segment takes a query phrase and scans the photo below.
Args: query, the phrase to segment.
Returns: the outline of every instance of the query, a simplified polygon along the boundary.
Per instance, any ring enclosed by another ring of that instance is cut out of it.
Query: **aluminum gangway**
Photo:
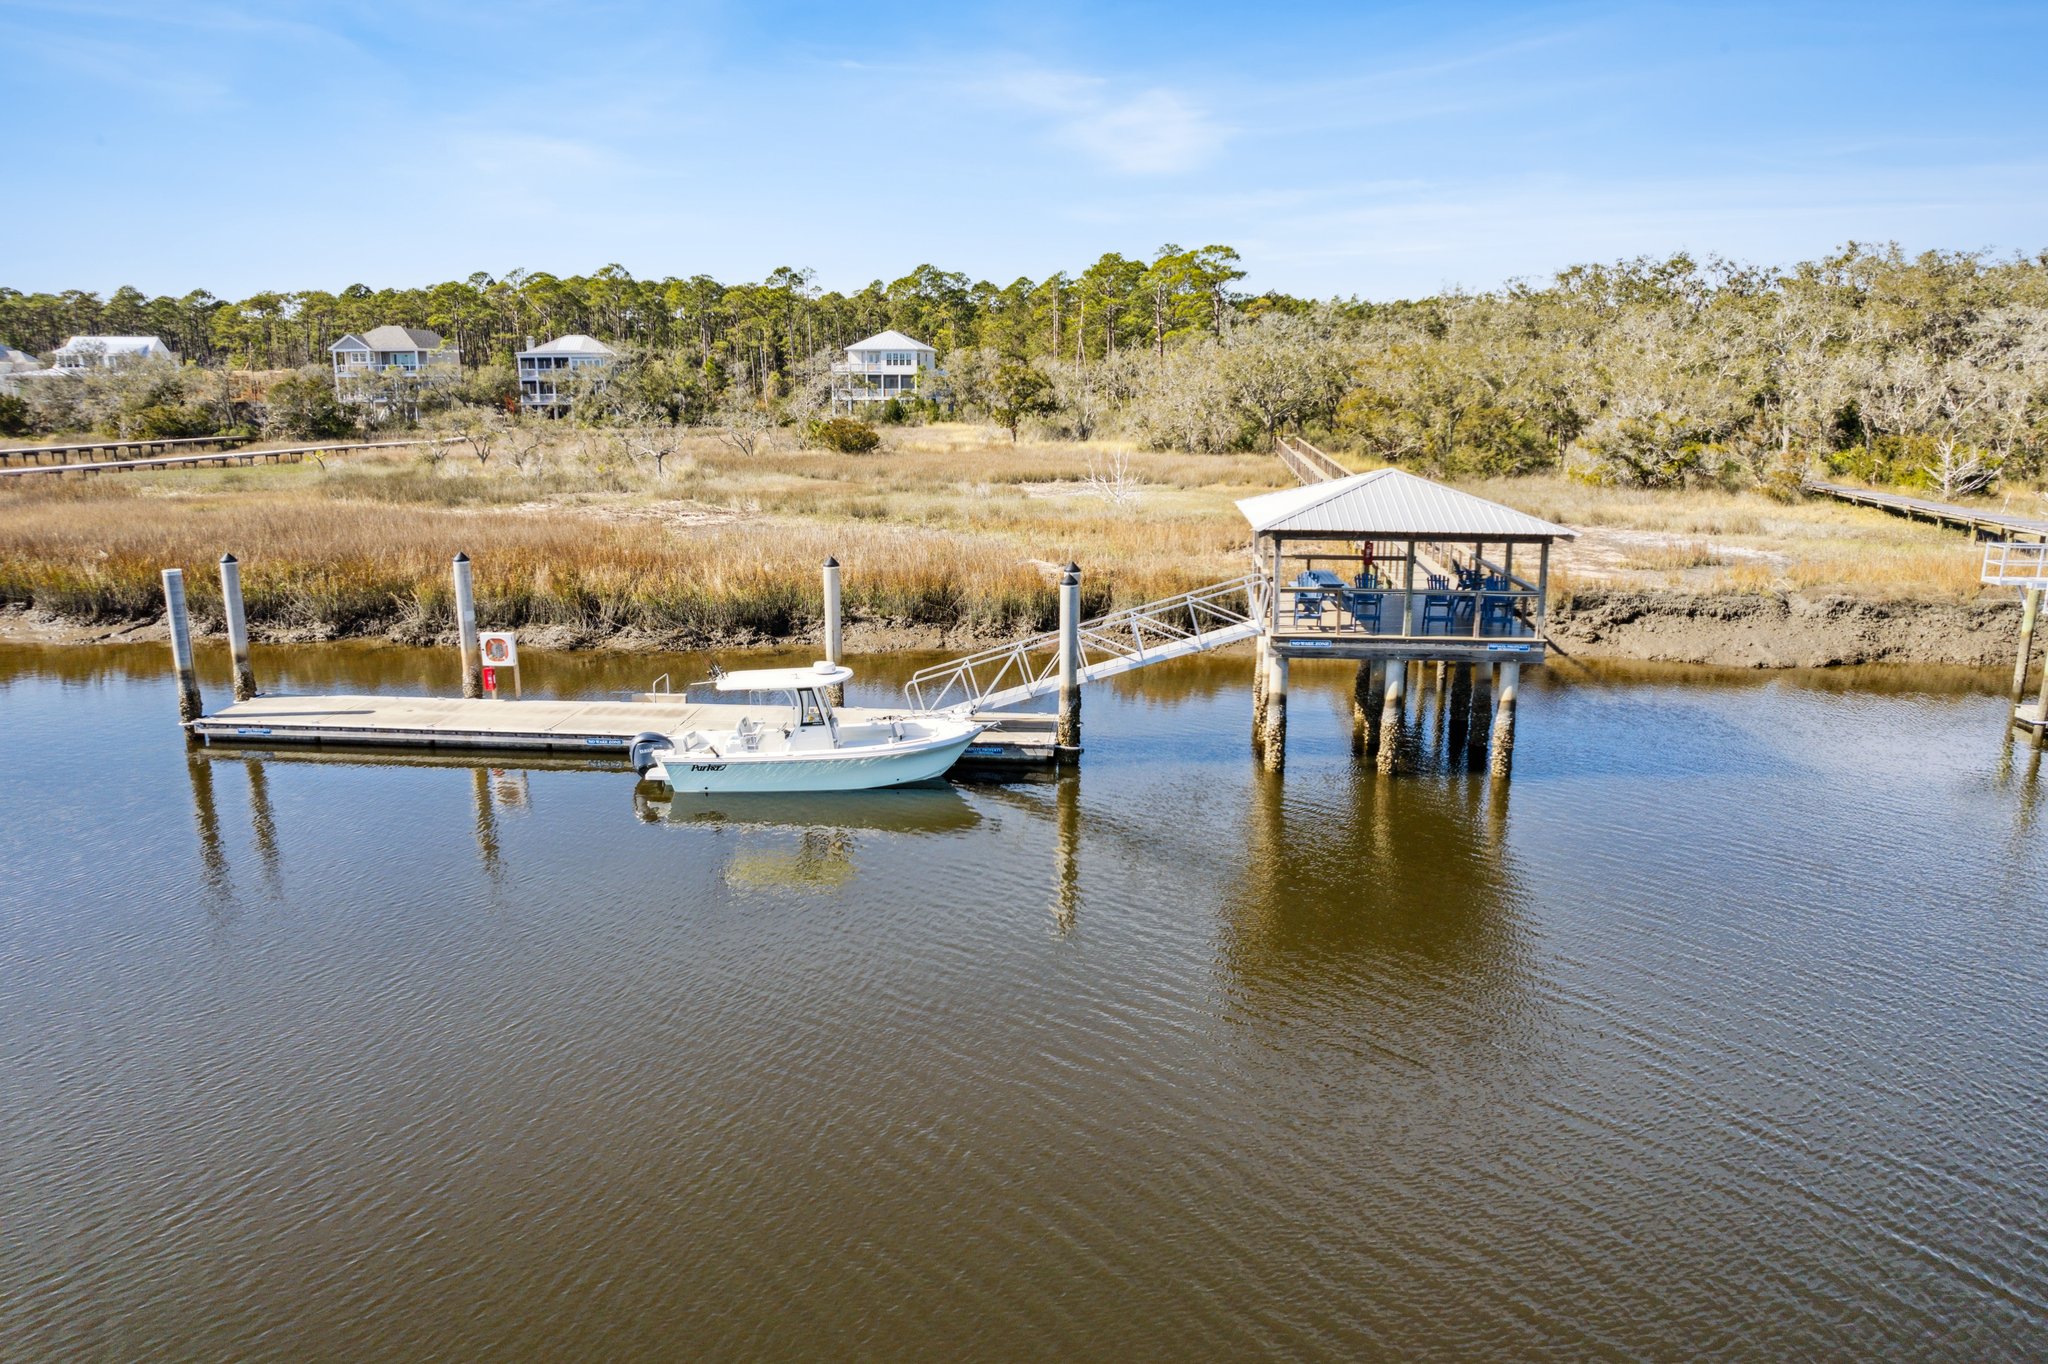
[[[1151,664],[1203,652],[1257,637],[1263,628],[1268,588],[1263,574],[1253,574],[1108,614],[1080,624],[1080,682],[1100,680]],[[977,710],[1005,707],[1057,691],[1059,684],[1059,633],[1057,629],[920,670],[905,685],[905,695],[915,707],[928,711],[967,703]]]
[[[1986,585],[2014,587],[2035,590],[2048,588],[2048,544],[2007,541],[1993,541],[1984,545],[1981,581]]]

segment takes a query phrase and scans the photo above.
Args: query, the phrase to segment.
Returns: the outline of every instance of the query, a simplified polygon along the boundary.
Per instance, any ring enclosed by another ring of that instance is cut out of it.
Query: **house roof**
[[[846,347],[847,351],[864,350],[915,350],[935,353],[934,348],[899,331],[891,329],[854,343]]]
[[[1576,538],[1576,531],[1397,469],[1383,469],[1237,501],[1237,505],[1257,533],[1413,536],[1453,539],[1504,538]]]
[[[409,351],[414,350],[426,351],[437,350],[442,347],[442,339],[438,333],[425,329],[406,328],[388,324],[371,329],[362,336],[370,349],[381,352]]]
[[[95,336],[73,335],[56,352],[62,354],[88,353],[108,355],[143,354],[170,354],[169,348],[157,336]]]
[[[0,367],[36,367],[38,363],[33,355],[10,346],[0,343]]]
[[[367,351],[373,349],[363,338],[354,334],[347,334],[328,348],[330,352],[347,350],[352,351]]]
[[[517,352],[521,355],[575,354],[617,356],[616,350],[602,342],[584,334],[569,334],[551,340],[529,350]]]

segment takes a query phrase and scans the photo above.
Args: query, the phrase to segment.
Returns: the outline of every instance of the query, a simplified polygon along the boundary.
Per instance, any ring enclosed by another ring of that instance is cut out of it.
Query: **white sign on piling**
[[[502,690],[499,672],[507,670],[511,672],[515,698],[520,694],[519,669],[516,639],[512,632],[479,632],[478,639],[483,675],[483,687],[486,692],[497,696]]]

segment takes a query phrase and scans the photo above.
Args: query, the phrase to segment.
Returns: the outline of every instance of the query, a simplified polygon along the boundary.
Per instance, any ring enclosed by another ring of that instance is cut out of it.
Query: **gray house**
[[[337,395],[345,399],[351,397],[351,381],[386,375],[423,378],[454,377],[459,363],[459,348],[445,345],[437,332],[385,324],[361,335],[349,334],[329,347],[333,362]]]

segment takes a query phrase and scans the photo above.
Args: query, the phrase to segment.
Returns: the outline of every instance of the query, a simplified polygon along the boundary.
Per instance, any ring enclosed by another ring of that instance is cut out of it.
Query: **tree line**
[[[2048,258],[1851,245],[1781,270],[1683,254],[1573,267],[1544,280],[1388,303],[1243,294],[1237,254],[1227,247],[1163,248],[1146,261],[1110,254],[1083,272],[998,287],[927,267],[850,295],[816,291],[807,271],[778,271],[760,284],[724,286],[704,278],[639,282],[612,266],[586,278],[480,276],[427,290],[260,296],[238,303],[0,292],[0,339],[52,344],[70,331],[154,331],[215,371],[322,364],[329,339],[385,322],[432,326],[462,347],[471,371],[437,402],[486,409],[505,404],[512,382],[506,353],[527,334],[586,331],[622,346],[625,362],[571,394],[571,420],[634,427],[716,424],[752,442],[780,427],[806,438],[827,404],[830,362],[847,342],[892,326],[934,345],[944,369],[913,403],[880,406],[891,418],[962,414],[1078,440],[1113,435],[1164,448],[1204,451],[1260,447],[1288,430],[1434,475],[1504,476],[1548,470],[1636,486],[1751,485],[1788,495],[1815,469],[1956,494],[2048,477]],[[277,398],[240,409],[225,376],[201,393],[151,395],[160,419],[262,422],[357,419],[415,410],[397,402],[324,408],[315,371]]]

